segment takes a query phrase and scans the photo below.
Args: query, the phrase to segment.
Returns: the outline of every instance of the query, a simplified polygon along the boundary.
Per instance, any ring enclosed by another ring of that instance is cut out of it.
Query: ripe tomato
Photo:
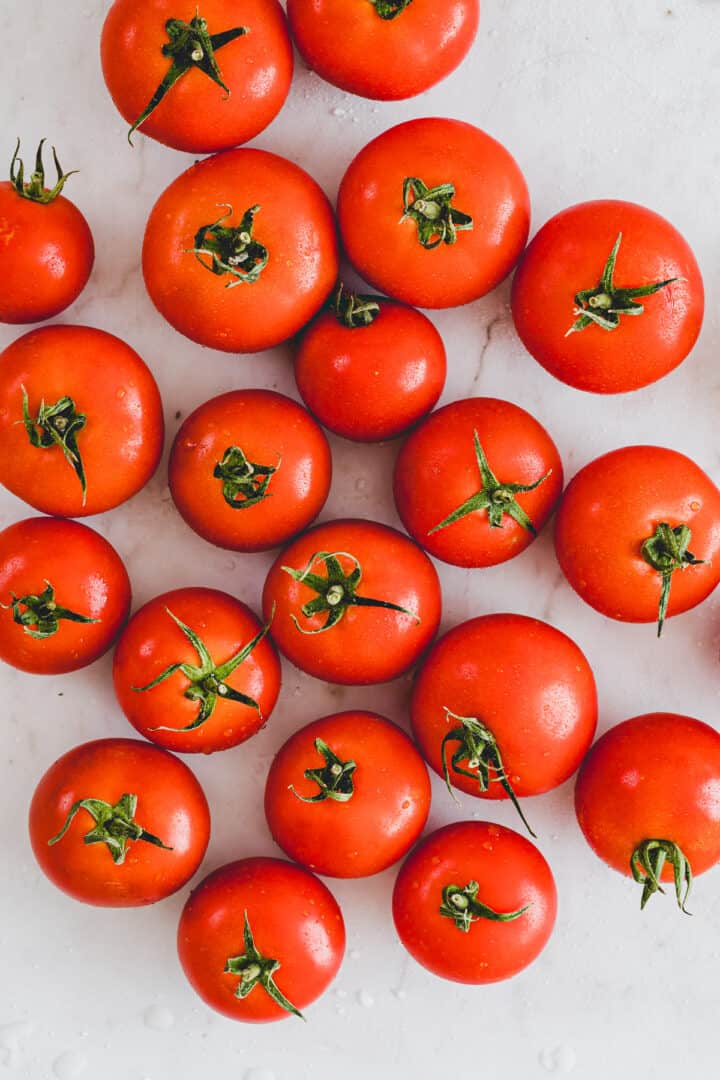
[[[0,353],[0,483],[35,508],[49,514],[77,517],[100,513],[114,508],[138,492],[150,479],[158,465],[163,445],[164,425],[160,393],[151,372],[138,354],[119,338],[98,329],[80,326],[56,325],[28,332]]]
[[[10,180],[0,183],[0,322],[17,324],[37,322],[53,317],[69,306],[81,293],[88,281],[94,261],[94,242],[87,221],[75,205],[61,194],[70,173],[64,174],[53,149],[57,178],[53,189],[46,189],[42,156],[44,140],[39,144],[34,171],[29,181],[25,181],[23,163],[18,157],[20,143],[18,139],[10,170]]]
[[[205,588],[182,588],[157,596],[136,612],[120,638],[114,657],[113,676],[116,695],[126,717],[143,736],[164,747],[182,753],[209,753],[235,746],[255,734],[268,719],[276,703],[280,686],[280,664],[267,634],[268,624],[264,628],[248,606],[224,592]]]
[[[277,0],[243,0],[241,7],[233,0],[203,0],[192,15],[193,5],[179,5],[176,0],[115,0],[107,15],[102,32],[101,55],[104,78],[116,106],[130,126],[129,139],[137,128],[165,145],[192,153],[204,153],[233,147],[256,136],[273,120],[287,98],[293,70],[293,54],[284,14]]]
[[[503,146],[473,125],[440,117],[405,121],[374,138],[352,161],[341,182],[337,208],[341,237],[349,258],[363,277],[375,287],[408,304],[429,308],[454,307],[480,298],[500,283],[515,265],[526,242],[529,228],[529,197],[525,181],[514,159]]]
[[[557,556],[566,578],[581,598],[604,615],[622,621],[642,623],[657,621],[659,637],[666,618],[686,611],[702,602],[720,582],[720,492],[709,478],[692,460],[673,450],[651,446],[631,446],[612,451],[587,464],[571,481],[559,508],[555,539]]]
[[[379,873],[403,857],[420,836],[430,809],[431,787],[425,764],[407,735],[393,723],[374,713],[350,710],[325,717],[301,728],[281,747],[269,771],[265,792],[265,812],[272,836],[289,857],[322,875],[344,878],[357,878]]]
[[[395,530],[372,521],[345,519],[318,525],[293,542],[276,560],[267,576],[263,593],[263,609],[267,620],[275,609],[272,632],[280,651],[300,669],[324,681],[352,685],[379,683],[398,677],[415,663],[436,634],[441,612],[441,594],[436,570],[422,550]]]
[[[341,964],[345,948],[345,929],[341,910],[327,887],[309,871],[282,860],[269,858],[247,858],[221,867],[207,877],[192,893],[180,917],[177,942],[180,960],[189,981],[204,1002],[228,1018],[257,1024],[282,1019],[314,1002],[333,980]]]
[[[148,292],[159,312],[181,333],[200,344],[228,352],[253,352],[267,349],[294,335],[313,317],[325,301],[338,275],[338,253],[334,219],[328,200],[314,180],[298,166],[274,154],[253,148],[226,152],[197,163],[178,177],[158,199],[147,223],[143,251],[143,271]]]
[[[450,74],[466,56],[476,36],[479,19],[479,0],[452,0],[441,7],[431,0],[378,0],[350,5],[344,0],[288,0],[288,16],[292,33],[299,50],[310,67],[330,83],[346,91],[376,100],[396,100],[412,97],[430,88]]]
[[[533,239],[520,263],[513,283],[512,310],[515,326],[526,348],[553,376],[578,389],[599,393],[616,393],[634,390],[656,381],[678,366],[692,349],[701,328],[704,306],[703,282],[695,257],[685,240],[667,220],[642,206],[617,200],[599,200],[571,206],[548,221]]]
[[[486,984],[509,978],[527,967],[545,947],[554,926],[557,903],[555,883],[546,860],[531,842],[510,829],[486,822],[466,821],[446,826],[429,835],[412,852],[399,872],[393,895],[393,914],[397,932],[405,948],[419,963],[438,976],[461,983]]]
[[[434,406],[443,389],[446,373],[446,354],[442,339],[430,320],[416,310],[379,297],[359,296],[339,285],[329,310],[322,312],[303,334],[295,357],[295,375],[299,391],[307,406],[326,427],[337,434],[361,442],[374,442],[395,437],[409,429]]]
[[[617,871],[632,877],[643,886],[641,904],[642,908],[655,892],[665,892],[659,882],[674,882],[677,904],[684,911],[693,876],[708,870],[720,860],[720,816],[718,812],[718,792],[720,788],[720,735],[713,727],[690,717],[669,713],[650,713],[622,722],[604,734],[589,753],[578,775],[575,798],[577,818],[586,839],[597,855]]]
[[[423,754],[433,769],[460,790],[488,799],[511,798],[522,817],[517,798],[541,794],[563,783],[577,770],[594,737],[597,720],[597,696],[594,675],[583,653],[569,637],[543,621],[514,614],[496,614],[474,618],[455,627],[434,645],[420,671],[414,687],[411,709],[413,731]]]
[[[38,517],[17,522],[0,532],[0,659],[21,670],[37,674],[61,674],[82,668],[103,655],[111,646],[128,616],[131,599],[130,581],[120,556],[104,538],[90,528],[72,521]]]
[[[188,767],[169,753],[134,739],[103,739],[79,745],[58,759],[43,776],[35,791],[28,816],[32,849],[42,871],[57,887],[76,899],[95,906],[128,907],[155,903],[180,889],[196,872],[204,856],[210,835],[210,813],[202,788]]]
[[[283,395],[268,390],[254,389],[229,392],[204,403],[185,420],[175,439],[169,460],[169,485],[176,506],[187,523],[205,539],[221,547],[242,551],[266,550],[285,542],[310,524],[324,506],[329,490],[333,468],[330,449],[323,431],[300,405]]]
[[[412,433],[398,455],[394,479],[394,496],[399,515],[410,535],[434,556],[452,564],[467,567],[489,566],[509,560],[529,546],[550,516],[563,490],[563,467],[556,446],[544,428],[530,414],[510,402],[489,398],[473,398],[451,403],[431,415]]]

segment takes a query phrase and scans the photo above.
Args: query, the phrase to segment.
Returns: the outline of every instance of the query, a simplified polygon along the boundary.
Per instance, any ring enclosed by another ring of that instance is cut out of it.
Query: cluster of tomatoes
[[[485,567],[507,561],[529,546],[557,508],[557,560],[579,596],[608,617],[658,624],[704,600],[720,581],[720,491],[697,465],[672,449],[632,446],[610,452],[582,469],[563,494],[563,466],[552,438],[534,416],[508,401],[473,397],[431,412],[444,386],[447,356],[436,328],[415,307],[453,307],[484,296],[517,266],[512,297],[513,322],[530,353],[554,375],[580,390],[610,393],[640,388],[678,366],[696,341],[703,315],[702,278],[687,244],[669,223],[643,207],[610,200],[573,206],[546,223],[526,250],[530,199],[519,167],[504,147],[472,125],[438,117],[402,123],[374,139],[351,163],[338,190],[337,229],[350,263],[385,296],[358,295],[339,285],[336,220],[327,198],[306,171],[273,153],[235,147],[260,132],[283,106],[292,74],[292,49],[284,14],[275,0],[246,0],[238,27],[230,0],[207,0],[181,20],[175,0],[114,0],[103,29],[102,62],[108,89],[131,128],[175,148],[214,155],[190,167],[160,196],[147,222],[142,266],[149,295],[166,320],[194,342],[227,352],[253,352],[296,337],[296,381],[306,409],[278,392],[240,389],[203,403],[183,422],[170,453],[169,484],[176,507],[190,527],[211,543],[240,553],[283,547],[265,579],[262,619],[234,596],[206,588],[181,588],[154,598],[130,618],[131,584],[120,556],[99,534],[72,519],[117,508],[145,485],[158,465],[163,443],[162,403],[151,371],[128,344],[100,330],[60,324],[26,333],[0,355],[0,483],[44,515],[17,522],[0,533],[0,658],[26,672],[57,673],[80,669],[115,645],[113,677],[118,704],[143,740],[108,739],[77,746],[46,771],[31,800],[30,831],[36,860],[55,885],[87,903],[112,906],[152,903],[185,886],[202,862],[211,830],[207,801],[191,770],[171,753],[213,753],[247,741],[270,718],[281,688],[278,650],[301,670],[330,683],[384,683],[418,665],[410,706],[414,741],[389,720],[368,711],[322,717],[291,735],[266,777],[265,810],[272,836],[292,861],[246,858],[215,871],[193,891],[181,916],[177,945],[188,979],[207,1003],[237,1020],[273,1020],[301,1010],[324,990],[342,962],[345,936],[341,909],[319,878],[371,876],[407,856],[394,888],[393,911],[399,938],[420,963],[449,979],[478,984],[512,976],[538,956],[553,928],[557,897],[550,867],[530,840],[508,828],[476,821],[455,823],[419,841],[431,805],[427,764],[453,788],[487,799],[510,799],[533,837],[524,798],[549,791],[580,770],[575,803],[581,828],[600,857],[641,884],[643,904],[669,880],[683,909],[693,877],[720,859],[720,734],[692,718],[657,713],[621,723],[590,749],[597,722],[597,688],[587,659],[571,639],[545,622],[513,614],[484,615],[457,626],[433,644],[441,616],[441,588],[429,555],[462,567]],[[289,25],[308,64],[343,89],[381,99],[408,97],[434,84],[462,61],[478,28],[477,1],[288,0]],[[91,273],[94,243],[84,218],[62,193],[67,177],[55,157],[57,183],[46,187],[42,143],[29,180],[16,149],[9,183],[0,186],[0,321],[24,324],[54,317],[77,297]],[[397,459],[393,493],[407,535],[369,520],[336,520],[311,527],[329,493],[333,461],[322,426],[347,438],[371,443],[407,434]]]

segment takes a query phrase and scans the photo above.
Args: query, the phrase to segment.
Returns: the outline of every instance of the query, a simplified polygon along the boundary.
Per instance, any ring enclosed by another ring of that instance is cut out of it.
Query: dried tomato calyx
[[[322,768],[304,770],[304,777],[318,785],[320,791],[312,797],[305,797],[298,794],[293,785],[289,788],[299,800],[308,803],[317,803],[329,799],[339,802],[347,802],[352,798],[354,791],[353,774],[357,766],[354,760],[342,761],[322,739],[316,738],[314,742],[315,748],[325,762]]]
[[[302,1014],[277,987],[273,977],[275,973],[281,966],[278,960],[265,957],[260,953],[255,944],[246,909],[244,915],[244,952],[237,956],[228,958],[224,970],[226,974],[236,975],[241,978],[235,990],[235,996],[244,1000],[259,984],[276,1004],[286,1011],[304,1020],[306,1018]]]
[[[451,183],[443,183],[430,189],[420,178],[406,177],[403,184],[403,212],[400,223],[409,219],[415,222],[418,232],[418,242],[429,251],[442,244],[453,245],[457,240],[457,232],[467,230],[472,230],[474,226],[472,217],[451,205],[455,195],[455,186]]]
[[[103,800],[91,798],[79,799],[71,808],[63,826],[59,833],[47,842],[51,847],[63,839],[76,815],[82,810],[86,811],[95,823],[95,827],[83,837],[83,842],[88,845],[100,843],[106,844],[115,864],[120,865],[124,863],[127,851],[127,846],[130,841],[143,841],[168,851],[173,849],[164,844],[162,840],[147,831],[135,821],[138,799],[138,795],[124,793],[115,805]]]
[[[684,570],[689,566],[702,565],[704,560],[696,558],[688,549],[692,534],[690,529],[684,522],[674,527],[665,522],[661,522],[656,527],[654,534],[642,543],[641,552],[643,559],[661,575],[661,590],[658,611],[658,624],[657,637],[661,636],[667,613],[673,574],[679,570]]]
[[[233,446],[227,448],[221,461],[216,464],[213,473],[214,478],[222,480],[222,493],[226,503],[234,510],[248,509],[260,503],[268,494],[268,488],[273,475],[279,467],[280,461],[275,467],[249,461],[241,447]]]
[[[358,294],[346,288],[343,283],[339,283],[330,299],[330,307],[338,321],[346,328],[353,329],[369,326],[380,313],[379,297]]]
[[[472,923],[482,919],[497,922],[511,922],[523,915],[529,909],[530,905],[525,906],[512,912],[504,913],[496,911],[478,899],[479,885],[478,881],[472,881],[462,888],[455,884],[447,884],[442,891],[442,901],[439,911],[442,916],[452,919],[458,929],[466,933],[470,930]]]
[[[679,908],[686,914],[690,914],[685,906],[691,889],[693,877],[690,863],[679,846],[675,842],[665,839],[645,839],[634,849],[630,861],[630,867],[634,880],[644,886],[641,901],[642,910],[651,896],[658,892],[664,894],[664,890],[660,882],[663,868],[667,862],[672,866],[676,899]]]

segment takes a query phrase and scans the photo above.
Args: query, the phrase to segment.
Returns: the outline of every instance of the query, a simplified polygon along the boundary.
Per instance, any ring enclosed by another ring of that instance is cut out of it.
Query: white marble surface
[[[688,1066],[685,1047],[691,1044],[693,1072],[714,1065],[720,921],[720,873],[698,879],[690,918],[682,918],[669,899],[654,901],[641,917],[634,885],[602,866],[581,839],[572,811],[572,783],[533,802],[529,810],[559,884],[560,908],[555,936],[536,966],[504,985],[471,990],[435,980],[408,958],[394,936],[389,911],[393,870],[367,881],[331,884],[347,915],[348,953],[335,987],[308,1012],[309,1022],[250,1028],[209,1014],[183,980],[175,955],[174,930],[185,892],[151,909],[109,912],[76,905],[54,890],[34,866],[25,832],[26,807],[39,773],[66,748],[89,738],[130,733],[111,693],[109,656],[84,671],[50,680],[1,671],[4,734],[0,772],[3,793],[0,1016],[0,1075],[31,1080],[161,1080],[224,1076],[260,1080],[347,1077],[471,1076],[528,1080],[550,1074],[670,1078]],[[592,456],[631,441],[661,442],[688,453],[720,480],[720,452],[717,441],[720,222],[717,211],[720,8],[719,0],[572,0],[484,0],[480,34],[470,59],[445,84],[409,103],[375,105],[336,91],[298,65],[289,103],[258,143],[305,165],[333,198],[345,165],[368,138],[404,118],[442,113],[476,122],[511,148],[529,180],[535,229],[555,211],[578,200],[607,196],[641,201],[671,218],[699,255],[709,301],[704,330],[692,357],[671,376],[639,393],[609,400],[580,394],[554,381],[524,353],[510,322],[507,284],[469,308],[432,316],[447,342],[451,370],[443,401],[472,394],[507,396],[540,417],[559,445],[569,477]],[[91,222],[99,255],[90,286],[60,321],[89,323],[126,336],[152,366],[164,394],[169,441],[189,409],[221,391],[262,385],[295,394],[287,347],[249,359],[202,352],[163,323],[145,295],[138,264],[144,223],[155,197],[191,160],[138,136],[134,152],[100,78],[98,41],[106,0],[1,0],[0,158],[9,159],[17,133],[29,157],[44,134],[57,145],[66,168],[81,168],[67,189]],[[571,634],[591,659],[600,687],[601,729],[647,709],[675,709],[715,722],[720,681],[720,595],[670,624],[660,644],[651,629],[607,622],[576,598],[559,574],[549,532],[511,564],[482,572],[441,567],[445,628],[475,614],[505,609],[540,616]],[[272,755],[290,731],[319,715],[344,707],[369,706],[405,723],[409,681],[369,690],[326,687],[285,666],[283,699],[266,730],[244,747],[192,763],[206,788],[215,819],[205,871],[241,855],[275,852],[260,809],[264,775]],[[257,606],[268,555],[239,557],[211,548],[187,529],[170,503],[163,466],[146,490],[119,510],[89,521],[117,546],[131,570],[136,606],[161,590],[192,583],[224,588]],[[359,448],[332,438],[336,472],[324,518],[353,513],[396,524],[390,491],[395,445]],[[512,809],[462,796],[462,816],[489,816],[515,826]],[[456,819],[458,811],[435,782],[431,826]],[[26,515],[27,507],[4,493],[0,497],[0,526]],[[0,348],[18,331],[0,326]]]

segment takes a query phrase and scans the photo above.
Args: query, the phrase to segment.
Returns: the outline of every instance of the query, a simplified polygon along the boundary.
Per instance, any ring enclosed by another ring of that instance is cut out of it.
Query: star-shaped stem
[[[376,10],[377,15],[384,20],[392,20],[404,11],[413,0],[370,0]]]
[[[346,328],[353,329],[369,326],[379,314],[380,310],[379,298],[375,296],[358,294],[346,288],[341,281],[330,298],[329,305],[338,321]]]
[[[222,494],[227,504],[234,510],[248,509],[260,503],[268,494],[268,488],[272,477],[282,463],[279,459],[277,466],[268,466],[249,461],[241,448],[236,445],[227,448],[221,461],[216,464],[213,473],[214,478],[222,480]]]
[[[662,522],[657,525],[654,534],[642,543],[641,552],[643,559],[661,575],[661,588],[658,612],[658,624],[657,637],[661,636],[667,612],[673,574],[679,570],[684,570],[689,566],[702,565],[704,561],[695,557],[688,549],[691,538],[691,530],[685,523],[672,527],[668,523]]]
[[[441,915],[453,920],[457,928],[465,933],[469,932],[472,923],[482,919],[497,922],[511,922],[523,915],[530,908],[529,904],[513,912],[501,913],[496,911],[478,899],[479,885],[478,881],[470,881],[466,886],[462,888],[454,884],[447,884],[442,891],[442,903],[439,909]]]
[[[179,671],[190,681],[190,685],[184,692],[185,697],[200,704],[199,712],[193,721],[184,727],[179,728],[163,725],[150,730],[187,732],[197,729],[209,719],[215,708],[218,697],[225,701],[233,701],[255,709],[262,720],[262,714],[259,704],[251,697],[238,691],[227,684],[227,679],[247,658],[268,632],[272,618],[262,628],[255,637],[230,659],[219,665],[215,664],[205,644],[197,633],[179,619],[166,607],[166,611],[196,650],[200,663],[196,665],[180,662],[172,664],[148,684],[140,687],[131,687],[136,692],[149,691]]]
[[[314,742],[315,748],[325,762],[324,767],[304,770],[304,777],[316,783],[320,789],[318,793],[310,798],[299,795],[292,784],[289,788],[298,799],[307,803],[317,803],[329,799],[339,802],[348,802],[354,794],[354,785],[352,776],[357,766],[354,760],[342,761],[322,739],[316,738]]]
[[[481,792],[487,791],[490,782],[499,782],[511,801],[530,835],[536,836],[526,819],[507,775],[498,743],[490,728],[477,718],[459,716],[445,706],[446,719],[459,722],[444,737],[441,744],[441,755],[444,779],[449,793],[457,801],[452,787],[450,771],[477,781]],[[447,749],[450,742],[457,742],[459,746],[452,755],[448,764]]]
[[[225,288],[232,288],[244,283],[251,284],[258,280],[269,259],[268,249],[253,238],[254,217],[261,207],[256,205],[246,210],[239,225],[230,227],[222,224],[235,213],[229,204],[220,204],[226,206],[227,212],[211,224],[201,226],[194,238],[194,247],[187,252],[193,254],[204,268],[218,276],[229,274],[234,280],[226,283]],[[208,256],[211,262],[205,261]]]
[[[213,35],[209,33],[206,20],[200,16],[198,8],[194,17],[188,22],[174,18],[168,20],[165,27],[169,41],[162,46],[162,54],[172,60],[169,69],[146,107],[129,129],[128,140],[132,146],[132,135],[147,119],[181,77],[194,67],[200,70],[230,96],[231,92],[225,83],[215,55],[221,48],[250,31],[245,27],[238,27]]]
[[[693,876],[690,864],[680,847],[672,841],[664,839],[648,839],[641,842],[633,852],[630,861],[630,867],[634,880],[644,886],[641,901],[642,910],[651,896],[658,892],[664,894],[664,890],[660,882],[662,871],[667,860],[672,865],[676,898],[678,906],[685,914],[690,914],[687,910],[686,905],[691,888]]]
[[[45,139],[40,141],[36,155],[35,168],[28,182],[24,179],[24,165],[19,156],[20,146],[20,141],[18,137],[10,168],[10,182],[18,195],[31,201],[43,204],[48,204],[55,200],[61,193],[68,178],[75,174],[77,169],[65,174],[60,165],[55,148],[53,147],[53,159],[57,174],[56,182],[53,188],[48,190],[45,186],[45,172],[42,156]]]
[[[306,1018],[302,1014],[277,987],[273,977],[275,973],[281,966],[278,960],[264,957],[255,945],[246,909],[244,915],[244,953],[227,959],[224,970],[226,974],[241,976],[235,991],[235,996],[244,1000],[259,984],[276,1004],[286,1011],[304,1020]]]
[[[95,827],[83,837],[86,845],[101,843],[106,844],[115,864],[120,865],[124,863],[129,841],[143,841],[168,851],[173,849],[164,844],[158,837],[148,832],[134,820],[137,808],[138,795],[125,793],[114,806],[101,799],[87,798],[78,801],[71,807],[61,831],[47,842],[51,847],[63,839],[76,815],[82,810],[86,811],[95,823]]]
[[[537,536],[537,531],[533,523],[516,499],[517,494],[535,490],[551,475],[552,469],[531,484],[501,483],[491,469],[479,440],[478,431],[474,430],[474,446],[476,459],[482,483],[482,489],[468,499],[441,522],[428,531],[430,535],[477,511],[486,510],[490,527],[502,527],[504,514],[508,515],[533,536]]]
[[[315,598],[302,605],[301,612],[307,619],[327,611],[328,617],[323,626],[311,630],[303,629],[294,613],[290,616],[297,629],[304,634],[316,634],[329,630],[340,621],[349,606],[377,607],[392,610],[409,616],[419,623],[421,619],[414,613],[392,602],[357,595],[357,590],[362,578],[362,569],[359,560],[348,552],[316,552],[311,557],[305,568],[301,570],[286,566],[281,568],[293,578],[317,593]],[[311,572],[316,562],[325,562],[327,577]],[[346,575],[340,562],[341,557],[348,560],[354,565],[352,571]]]
[[[420,178],[406,177],[403,184],[403,213],[400,223],[410,219],[416,223],[419,243],[428,250],[438,247],[441,243],[452,245],[457,241],[457,231],[472,230],[474,226],[472,217],[451,205],[455,195],[455,186],[451,183],[444,183],[429,189]]]
[[[644,307],[637,300],[655,293],[675,282],[678,278],[672,278],[641,286],[620,288],[615,286],[613,281],[618,251],[623,236],[620,232],[605,265],[600,281],[596,287],[578,292],[574,298],[576,306],[574,313],[577,317],[565,336],[584,330],[593,323],[605,330],[611,331],[619,327],[621,315],[638,316],[643,315]]]
[[[61,620],[78,623],[91,624],[100,622],[100,620],[82,615],[61,606],[56,602],[54,589],[50,582],[45,579],[46,589],[40,594],[29,594],[18,598],[11,592],[11,604],[0,604],[2,610],[12,610],[14,622],[23,627],[23,632],[35,639],[42,640],[52,636],[59,630]]]
[[[29,400],[26,388],[22,386],[22,398],[23,422],[32,447],[44,449],[59,448],[80,482],[82,491],[82,505],[85,506],[87,485],[83,462],[77,442],[77,435],[86,427],[87,417],[78,411],[73,399],[64,395],[53,405],[46,405],[44,399],[41,401],[36,419],[32,417],[29,410]]]

